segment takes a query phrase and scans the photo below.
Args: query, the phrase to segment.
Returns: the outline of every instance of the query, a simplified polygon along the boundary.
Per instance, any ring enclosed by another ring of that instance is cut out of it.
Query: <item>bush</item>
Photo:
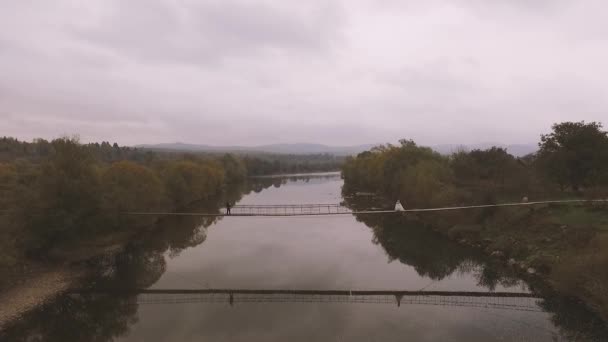
[[[450,228],[448,232],[448,236],[453,239],[462,238],[474,238],[476,239],[480,237],[480,233],[483,229],[483,226],[474,224],[458,224]]]
[[[608,316],[608,235],[604,234],[591,242],[585,249],[581,249],[576,255],[572,255],[562,258],[561,262],[555,266],[550,278],[559,291],[575,296],[585,298],[591,301],[606,320]]]

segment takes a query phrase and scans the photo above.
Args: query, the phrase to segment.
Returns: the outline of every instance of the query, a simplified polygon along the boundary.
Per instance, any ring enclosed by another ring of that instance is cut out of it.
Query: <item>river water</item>
[[[228,217],[219,220],[194,218],[166,218],[157,229],[149,231],[119,254],[91,261],[88,267],[99,270],[84,283],[88,289],[228,289],[252,290],[251,294],[137,294],[119,292],[111,294],[68,294],[27,315],[2,336],[8,340],[27,340],[37,336],[42,341],[350,341],[526,341],[602,340],[602,324],[583,309],[558,299],[502,298],[487,297],[473,298],[453,296],[403,297],[399,306],[395,295],[327,295],[327,290],[364,291],[416,291],[528,293],[531,289],[525,282],[505,269],[473,251],[453,243],[427,229],[399,224],[387,217],[357,217],[345,215],[313,217]],[[341,193],[342,181],[337,174],[263,179],[236,197],[241,205],[317,203],[339,203],[345,200]],[[274,290],[311,290],[304,294],[272,294]]]

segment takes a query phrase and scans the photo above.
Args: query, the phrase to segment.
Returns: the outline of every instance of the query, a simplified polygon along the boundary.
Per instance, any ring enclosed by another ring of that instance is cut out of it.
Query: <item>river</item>
[[[104,256],[88,262],[92,275],[83,282],[86,289],[167,289],[176,290],[224,289],[218,293],[135,294],[121,291],[112,294],[76,293],[66,294],[26,315],[0,336],[10,342],[40,337],[44,341],[301,341],[534,341],[603,340],[604,325],[582,307],[557,298],[519,298],[443,296],[404,296],[398,301],[391,291],[423,291],[530,294],[532,287],[502,265],[421,227],[399,225],[389,218],[344,215],[315,217],[226,217],[216,220],[185,217],[165,219],[156,229],[148,231],[117,255]],[[255,185],[239,200],[238,205],[318,203],[339,203],[345,200],[341,194],[342,181],[337,173],[254,180],[265,184]],[[331,290],[344,290],[349,294],[327,294]]]

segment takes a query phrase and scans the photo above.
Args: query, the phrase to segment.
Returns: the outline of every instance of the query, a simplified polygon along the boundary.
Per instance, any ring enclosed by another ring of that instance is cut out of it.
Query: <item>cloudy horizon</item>
[[[381,3],[369,0],[253,1],[238,0],[198,1],[191,0],[71,1],[0,1],[0,134],[27,140],[77,134],[84,141],[114,141],[124,145],[179,142],[214,145],[256,145],[305,142],[344,146],[397,141],[401,138],[411,138],[423,145],[495,143],[524,144],[537,142],[541,133],[547,133],[553,123],[564,121],[600,121],[608,126],[608,66],[608,21],[604,20],[608,3],[596,0],[573,1],[473,0],[387,1]]]

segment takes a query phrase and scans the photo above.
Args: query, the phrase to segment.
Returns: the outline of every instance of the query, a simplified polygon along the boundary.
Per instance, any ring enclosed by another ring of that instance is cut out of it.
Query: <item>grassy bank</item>
[[[477,209],[461,212],[424,213],[413,215],[408,214],[407,220],[417,220],[429,228],[441,233],[458,242],[484,250],[486,254],[502,260],[522,272],[538,277],[547,282],[554,289],[564,295],[580,299],[608,321],[608,207],[595,205],[548,205],[532,208]]]

